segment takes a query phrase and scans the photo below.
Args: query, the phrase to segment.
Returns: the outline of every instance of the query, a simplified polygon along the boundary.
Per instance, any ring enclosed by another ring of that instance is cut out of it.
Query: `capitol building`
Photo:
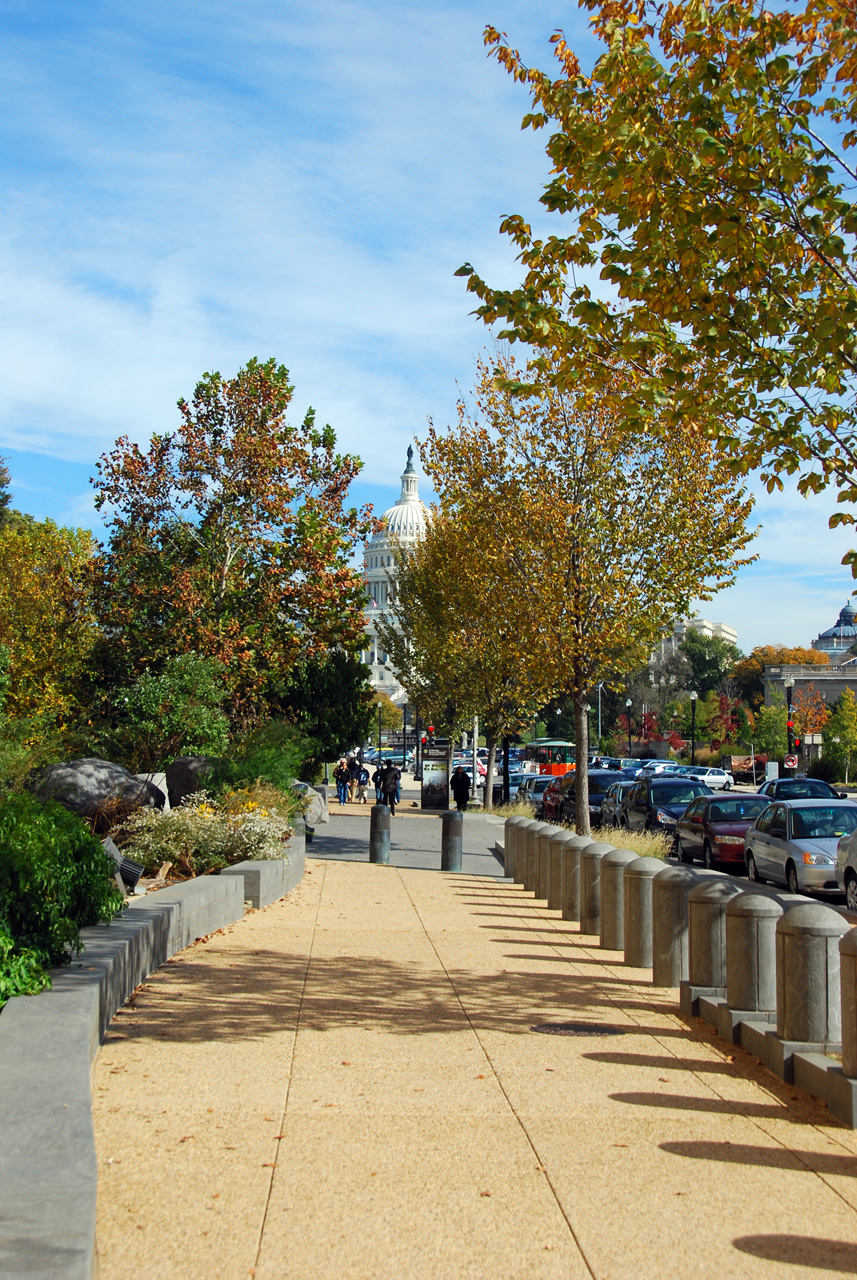
[[[381,516],[385,526],[366,543],[364,569],[367,598],[366,648],[362,658],[369,668],[369,679],[374,690],[385,693],[401,706],[406,700],[406,694],[387,662],[388,655],[381,648],[377,633],[377,620],[387,612],[393,589],[391,582],[397,552],[413,546],[425,536],[430,515],[419,497],[417,475],[413,465],[413,447],[408,447],[407,464],[401,479],[401,494],[395,503]]]

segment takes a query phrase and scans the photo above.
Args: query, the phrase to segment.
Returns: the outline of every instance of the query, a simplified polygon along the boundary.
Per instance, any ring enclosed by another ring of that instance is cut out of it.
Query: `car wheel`
[[[847,878],[845,886],[846,905],[850,911],[857,912],[857,877],[852,872]]]
[[[752,853],[748,853],[746,863],[748,880],[757,884],[765,884],[764,879],[759,875],[756,863]]]
[[[692,855],[687,852],[683,846],[680,839],[677,836],[676,841],[676,854],[682,863],[689,864],[694,861]]]
[[[715,869],[717,860],[710,845],[707,841],[704,846],[703,855],[703,862],[706,869],[713,870]]]
[[[801,892],[796,870],[795,866],[791,861],[787,864],[786,871],[786,879],[789,892],[793,894],[798,894]]]
[[[731,787],[731,783],[728,782],[724,783],[723,790],[729,790]]]

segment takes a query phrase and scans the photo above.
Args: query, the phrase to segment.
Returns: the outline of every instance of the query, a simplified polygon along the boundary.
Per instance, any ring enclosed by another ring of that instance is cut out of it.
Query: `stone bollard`
[[[370,827],[369,854],[370,862],[385,865],[389,865],[391,817],[390,810],[387,805],[375,804],[370,810]]]
[[[728,876],[704,877],[688,896],[689,930],[689,979],[680,983],[680,1009],[686,1017],[699,1015],[699,997],[725,997],[726,979],[726,945],[725,912],[727,903],[742,891],[740,885]]]
[[[514,880],[515,850],[514,845],[517,828],[520,822],[520,818],[516,816],[507,818],[504,825],[504,867],[505,875]]]
[[[537,896],[536,892],[538,876],[539,854],[539,839],[543,833],[550,830],[547,824],[538,822],[528,829],[526,837],[525,854],[526,863],[525,868],[524,888]]]
[[[606,854],[613,851],[614,845],[604,842],[597,841],[587,844],[580,852],[580,933],[600,935],[601,905],[601,861]]]
[[[563,906],[562,891],[562,879],[563,863],[569,842],[577,839],[569,830],[560,829],[551,836],[549,843],[549,868],[547,901],[549,909],[561,911]]]
[[[535,819],[523,818],[516,831],[515,840],[515,871],[514,878],[516,883],[523,886],[525,881],[527,857],[527,841],[529,831],[538,825]]]
[[[842,1062],[843,1073],[846,1077],[857,1078],[857,928],[848,931],[840,940],[841,1008]]]
[[[774,897],[751,892],[741,892],[727,904],[725,913],[726,929],[726,1005],[730,1011],[755,1015],[757,1020],[773,1020],[777,1006],[776,959],[776,940],[777,924],[784,910]]]
[[[781,1042],[817,1047],[821,1052],[828,1048],[837,1050],[841,1042],[841,994],[839,944],[849,926],[840,914],[821,903],[807,902],[786,912],[776,923],[776,956],[777,1036]]]
[[[561,881],[562,919],[572,921],[580,921],[580,851],[592,842],[585,837],[573,835],[567,839],[562,860]]]
[[[460,871],[462,867],[462,854],[464,823],[464,813],[456,810],[443,813],[442,818],[441,857],[441,871]]]
[[[536,872],[535,897],[547,901],[549,890],[550,860],[550,841],[563,830],[553,824],[545,824],[546,828],[539,833]]]
[[[624,872],[624,963],[630,967],[647,968],[652,967],[652,885],[655,876],[665,868],[662,860],[650,857],[642,857],[626,865]]]
[[[652,952],[653,986],[678,988],[681,982],[689,979],[688,897],[691,891],[699,882],[699,875],[688,866],[667,866],[655,876],[652,885]]]
[[[601,864],[601,900],[600,945],[605,949],[620,951],[624,950],[624,868],[638,859],[638,855],[627,849],[614,849],[604,855]]]

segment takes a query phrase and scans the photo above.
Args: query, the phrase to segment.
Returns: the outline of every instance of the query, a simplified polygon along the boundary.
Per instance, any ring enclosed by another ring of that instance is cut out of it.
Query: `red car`
[[[756,794],[733,794],[728,796],[721,794],[700,796],[692,800],[677,823],[675,838],[675,851],[684,863],[700,859],[708,869],[719,863],[735,863],[744,866],[744,837],[748,829],[770,802],[770,797]]]
[[[541,800],[541,813],[545,822],[556,824],[562,823],[563,817],[563,804],[566,791],[574,785],[575,775],[573,771],[564,775],[554,777],[543,792]]]

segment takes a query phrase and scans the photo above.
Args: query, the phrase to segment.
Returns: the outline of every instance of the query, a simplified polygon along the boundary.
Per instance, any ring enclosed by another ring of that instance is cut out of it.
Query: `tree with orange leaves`
[[[106,512],[110,540],[95,564],[95,602],[102,631],[101,658],[106,684],[125,685],[145,670],[158,671],[169,656],[194,651],[221,662],[230,691],[233,722],[248,722],[264,710],[267,685],[289,673],[296,662],[339,646],[348,651],[360,647],[364,631],[362,580],[350,562],[352,550],[374,527],[369,511],[345,508],[348,487],[360,470],[359,458],[336,452],[333,429],[317,426],[311,409],[297,427],[286,419],[294,390],[283,365],[253,359],[230,380],[210,372],[198,383],[191,402],[179,401],[179,423],[175,432],[154,436],[146,452],[124,437],[98,464],[96,507]]]

